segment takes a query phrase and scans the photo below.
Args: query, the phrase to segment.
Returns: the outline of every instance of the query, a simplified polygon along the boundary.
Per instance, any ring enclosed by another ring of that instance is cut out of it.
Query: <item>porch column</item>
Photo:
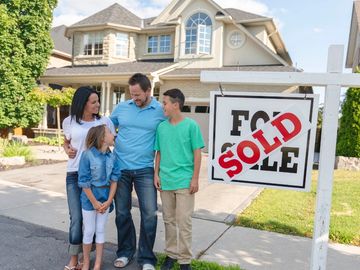
[[[106,88],[106,82],[102,82],[101,87],[101,96],[100,105],[101,103],[100,110],[100,114],[104,115],[105,109],[104,111],[105,106],[105,102]]]
[[[110,82],[106,82],[106,100],[105,115],[108,116],[109,116],[111,112],[110,111],[110,96],[111,84]]]
[[[47,104],[44,105],[43,116],[41,123],[40,121],[38,128],[42,129],[46,129],[48,128],[47,121]]]

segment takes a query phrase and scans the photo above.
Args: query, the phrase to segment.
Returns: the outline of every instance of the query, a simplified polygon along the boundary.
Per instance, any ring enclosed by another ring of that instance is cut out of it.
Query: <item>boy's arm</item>
[[[194,170],[192,178],[190,185],[190,194],[196,193],[199,189],[199,175],[201,163],[201,149],[196,149],[192,152],[194,152]]]
[[[159,192],[161,189],[161,185],[159,177],[159,172],[160,160],[161,156],[160,151],[156,151],[155,163],[154,176],[154,184],[157,190],[158,188]]]

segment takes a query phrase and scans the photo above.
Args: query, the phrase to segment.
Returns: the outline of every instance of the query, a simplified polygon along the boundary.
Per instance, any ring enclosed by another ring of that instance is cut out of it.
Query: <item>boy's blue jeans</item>
[[[82,229],[82,214],[81,203],[80,199],[81,189],[78,185],[78,172],[67,172],[66,179],[66,183],[67,199],[69,211],[70,218],[69,239],[69,255],[77,255],[82,252],[82,236],[83,238]]]
[[[134,256],[136,249],[136,233],[131,213],[132,201],[131,193],[134,185],[137,194],[141,216],[140,233],[138,248],[137,260],[140,265],[148,263],[154,265],[155,265],[157,260],[153,250],[156,235],[157,219],[157,192],[153,184],[154,174],[154,168],[142,168],[144,169],[132,170],[122,170],[121,177],[118,182],[115,198],[116,214],[116,220],[118,243],[117,257],[126,257],[130,259]]]

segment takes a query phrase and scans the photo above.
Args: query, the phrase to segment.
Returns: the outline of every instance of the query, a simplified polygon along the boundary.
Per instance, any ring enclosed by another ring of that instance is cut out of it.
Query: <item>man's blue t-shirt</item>
[[[154,146],[156,130],[159,123],[165,120],[162,107],[160,103],[156,99],[152,98],[151,102],[146,107],[142,108],[138,107],[133,100],[122,102],[115,108],[110,117],[114,124],[118,129],[118,134],[115,143],[115,152],[120,163],[121,170],[135,170],[149,167],[153,167],[154,157]]]

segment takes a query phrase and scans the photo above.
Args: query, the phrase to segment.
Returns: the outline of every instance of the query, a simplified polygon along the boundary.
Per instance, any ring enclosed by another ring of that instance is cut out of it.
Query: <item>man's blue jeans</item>
[[[81,203],[80,199],[81,189],[78,185],[78,172],[68,172],[66,178],[66,183],[67,199],[69,211],[70,218],[69,239],[69,255],[78,255],[82,250],[82,216]]]
[[[153,250],[156,235],[157,219],[157,192],[153,184],[154,170],[153,168],[143,168],[145,169],[131,170],[122,170],[120,179],[118,182],[115,199],[116,211],[116,220],[118,243],[117,257],[126,257],[130,259],[134,256],[136,249],[136,233],[131,213],[132,201],[131,193],[134,185],[137,194],[141,216],[140,233],[137,258],[139,264],[142,265],[148,263],[155,265],[157,260]]]

